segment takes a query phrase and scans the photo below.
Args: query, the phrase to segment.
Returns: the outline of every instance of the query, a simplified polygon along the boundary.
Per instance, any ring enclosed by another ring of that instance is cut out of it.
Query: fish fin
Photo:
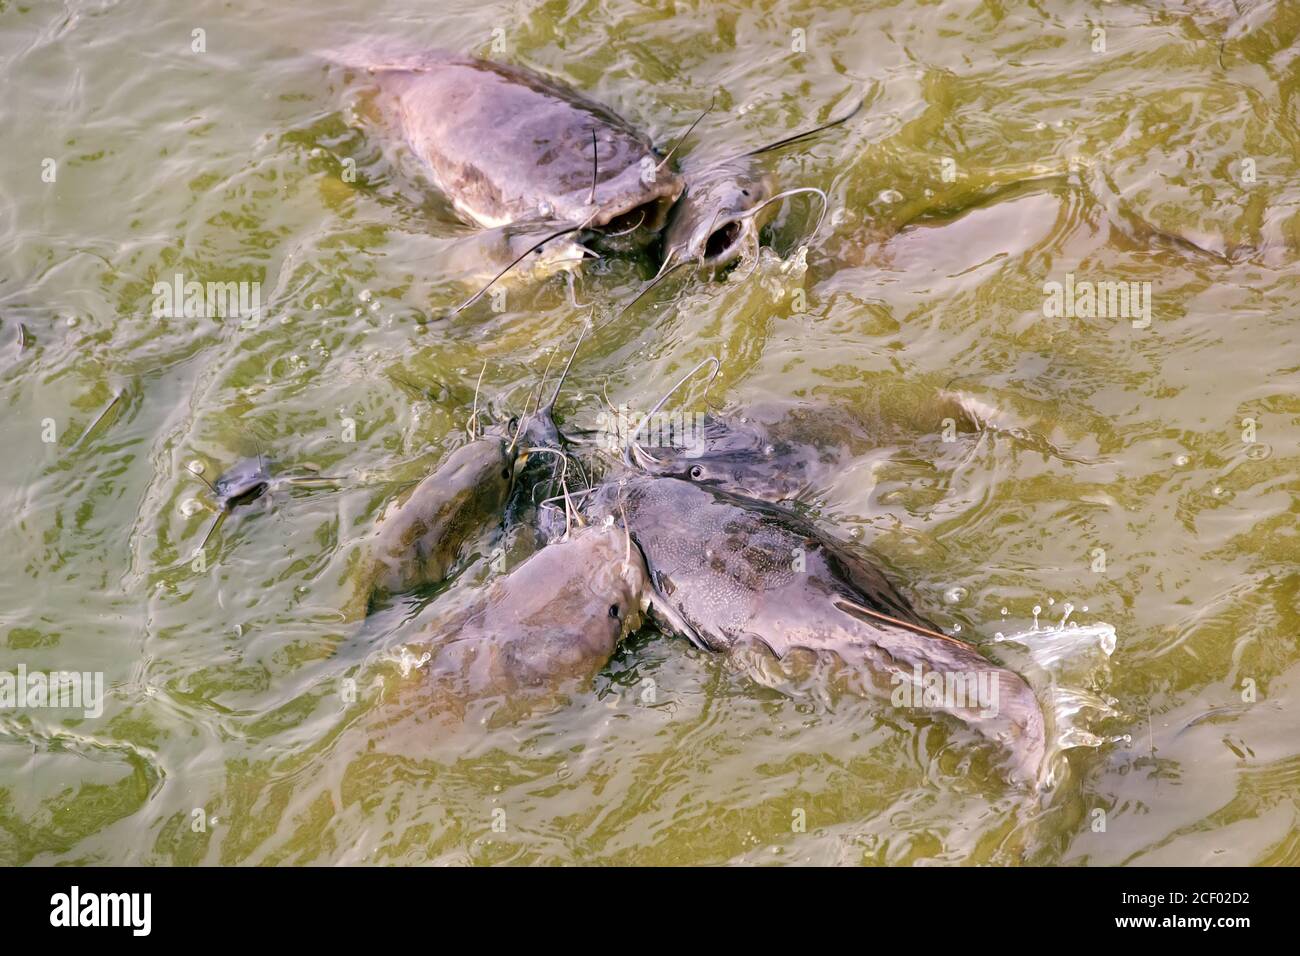
[[[356,43],[340,47],[320,50],[317,54],[321,58],[347,68],[379,72],[419,72],[448,61],[447,54],[434,51],[403,49],[370,43]]]
[[[712,653],[712,649],[702,640],[693,626],[687,622],[683,616],[669,605],[657,588],[651,587],[650,591],[652,612],[657,623],[674,635],[684,636],[693,644],[702,650]]]
[[[856,617],[868,619],[873,624],[885,623],[891,625],[967,648],[974,647],[966,642],[934,630],[875,610],[864,605],[841,596],[836,596],[833,600],[834,605]]]

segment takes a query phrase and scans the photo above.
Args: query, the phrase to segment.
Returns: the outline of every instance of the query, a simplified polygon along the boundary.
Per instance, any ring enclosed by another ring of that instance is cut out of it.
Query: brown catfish
[[[402,131],[413,152],[426,166],[435,184],[470,222],[489,228],[529,220],[615,231],[643,227],[653,233],[661,229],[668,210],[683,189],[681,177],[663,165],[651,142],[614,111],[530,70],[441,51],[384,56],[378,51],[351,50],[327,54],[337,61],[371,71],[382,90],[395,100]]]
[[[514,463],[510,446],[503,436],[488,434],[455,450],[410,492],[389,505],[363,549],[360,560],[351,573],[354,591],[344,610],[345,621],[363,618],[374,600],[424,585],[436,584],[444,580],[463,555],[465,547],[486,530],[501,521],[511,487]]]
[[[1037,701],[1022,677],[990,663],[974,647],[943,634],[918,614],[880,571],[824,537],[801,517],[783,508],[677,479],[636,476],[606,483],[591,496],[587,507],[593,516],[624,514],[633,537],[643,552],[651,578],[651,614],[662,627],[712,651],[728,651],[742,642],[759,641],[780,658],[798,649],[832,653],[864,669],[869,691],[905,704],[950,713],[1006,748],[1011,776],[1022,782],[1036,783],[1045,753],[1044,717]]]
[[[588,683],[609,661],[621,640],[640,627],[648,577],[643,558],[624,530],[603,526],[577,528],[572,534],[543,548],[507,575],[495,579],[482,598],[449,619],[436,603],[412,623],[408,649],[420,663],[416,690],[408,690],[420,708],[463,717],[471,702],[503,698],[510,714]]]

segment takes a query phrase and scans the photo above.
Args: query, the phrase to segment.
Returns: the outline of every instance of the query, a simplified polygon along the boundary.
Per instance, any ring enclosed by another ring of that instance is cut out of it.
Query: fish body
[[[381,89],[393,98],[403,135],[437,186],[468,221],[489,228],[531,220],[613,230],[639,225],[653,232],[661,229],[667,211],[683,189],[680,176],[663,167],[651,141],[615,112],[561,84],[526,69],[440,51],[392,57],[352,52],[340,57],[348,65],[364,67],[373,73]],[[594,147],[595,190],[592,196]]]
[[[511,489],[513,462],[507,441],[499,435],[486,435],[455,450],[411,491],[389,505],[363,549],[360,561],[352,573],[354,591],[344,613],[348,621],[364,617],[374,599],[443,581],[462,557],[466,546],[500,521]]]
[[[918,613],[879,570],[822,536],[813,526],[784,508],[677,479],[639,476],[604,484],[588,505],[594,515],[623,515],[645,558],[651,584],[651,614],[664,630],[684,634],[708,650],[726,652],[745,642],[760,642],[780,658],[797,649],[832,653],[863,669],[869,691],[892,698],[895,689],[935,673],[940,679],[982,677],[991,699],[977,701],[938,699],[932,708],[954,715],[1007,749],[1014,778],[1035,781],[1045,753],[1044,715],[1024,679],[987,661],[973,646],[941,634]]]
[[[415,632],[408,645],[418,658],[429,655],[419,674],[425,691],[438,698],[438,709],[477,698],[502,697],[514,700],[542,697],[586,684],[607,664],[621,640],[640,627],[647,575],[643,558],[621,529],[604,526],[576,529],[572,535],[547,545],[507,575],[495,579],[480,599],[448,620],[434,604],[412,623]]]

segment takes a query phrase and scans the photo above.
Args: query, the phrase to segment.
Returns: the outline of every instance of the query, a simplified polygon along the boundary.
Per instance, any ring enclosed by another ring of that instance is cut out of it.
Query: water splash
[[[998,632],[992,641],[1004,663],[1021,674],[1036,692],[1044,711],[1048,733],[1044,785],[1053,786],[1065,766],[1063,754],[1074,748],[1097,748],[1127,739],[1122,735],[1106,735],[1099,727],[1104,721],[1122,716],[1104,690],[1110,679],[1109,661],[1119,643],[1115,627],[1103,622],[1081,624],[1070,619],[1076,607],[1064,601],[1058,624],[1043,626],[1040,622],[1041,606],[1035,606],[1033,627],[1009,634]]]

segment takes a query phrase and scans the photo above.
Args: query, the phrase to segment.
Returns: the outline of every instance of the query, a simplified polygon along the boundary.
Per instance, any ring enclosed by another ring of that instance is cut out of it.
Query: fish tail
[[[1040,785],[1046,752],[1046,731],[1043,711],[1032,689],[1021,676],[984,658],[972,644],[901,621],[881,621],[882,615],[853,601],[839,600],[835,606],[855,620],[848,630],[849,642],[877,647],[888,659],[895,702],[908,709],[935,710],[950,714],[1001,747],[1004,752],[1003,767],[1011,782],[1034,789]]]

